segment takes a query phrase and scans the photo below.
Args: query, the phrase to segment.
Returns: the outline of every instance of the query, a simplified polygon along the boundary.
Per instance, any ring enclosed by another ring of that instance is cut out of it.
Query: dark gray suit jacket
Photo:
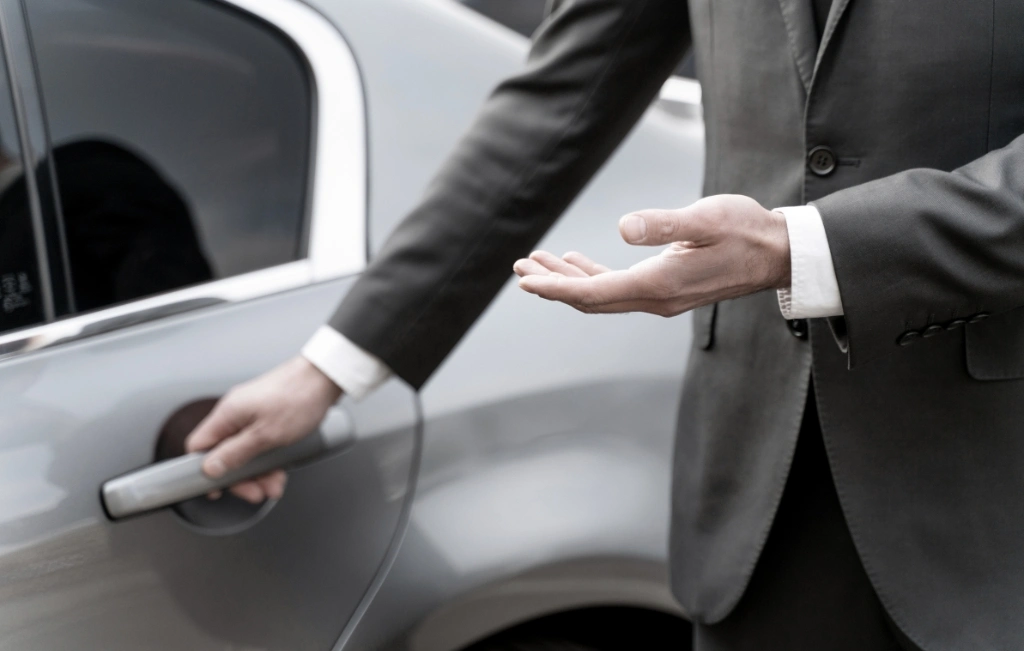
[[[819,48],[809,0],[590,0],[588,0],[565,0],[539,31],[526,70],[498,87],[415,211],[403,222],[330,322],[416,387],[425,381],[506,281],[513,261],[528,252],[629,131],[692,40],[703,90],[707,135],[705,192],[747,194],[768,207],[814,202],[823,216],[846,316],[810,322],[810,339],[794,338],[771,292],[698,309],[694,315],[697,334],[681,403],[676,453],[671,550],[674,592],[692,618],[710,623],[726,617],[741,596],[771,524],[790,463],[813,368],[821,424],[844,512],[868,574],[891,616],[915,643],[925,649],[1024,649],[1024,226],[1024,104],[1024,4],[1016,0],[835,0]],[[816,175],[806,158],[815,146],[828,146],[839,161],[832,173]]]

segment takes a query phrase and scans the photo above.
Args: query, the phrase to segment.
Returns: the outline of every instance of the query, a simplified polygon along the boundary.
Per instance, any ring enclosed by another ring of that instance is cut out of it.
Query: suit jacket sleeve
[[[690,43],[686,1],[678,0],[567,0],[559,3],[537,33],[524,71],[499,85],[428,189],[421,203],[400,225],[330,319],[330,325],[360,347],[382,359],[395,373],[417,388],[424,383],[495,296],[510,274],[512,262],[528,253],[636,123]]]
[[[897,343],[904,333],[982,313],[1003,313],[1024,304],[1024,136],[952,172],[929,169],[914,169],[841,191],[814,202],[823,217],[844,309],[844,316],[836,331],[845,340],[849,365],[901,349]]]

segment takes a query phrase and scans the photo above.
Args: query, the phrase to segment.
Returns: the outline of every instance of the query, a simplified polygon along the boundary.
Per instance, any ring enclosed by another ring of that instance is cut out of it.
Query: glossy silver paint
[[[185,402],[218,394],[293,354],[344,294],[352,279],[337,278],[302,287],[283,282],[258,299],[250,295],[141,323],[123,323],[103,333],[0,362],[0,648],[55,651],[62,649],[395,649],[451,651],[532,617],[595,605],[631,605],[677,613],[666,583],[669,465],[676,405],[690,338],[689,318],[587,316],[522,294],[511,283],[417,399],[397,380],[361,403],[350,404],[358,440],[348,452],[292,474],[286,497],[244,526],[227,531],[203,530],[168,510],[113,524],[101,512],[97,489],[103,481],[152,462],[155,436],[168,415]],[[410,208],[494,84],[522,64],[526,40],[448,0],[309,0],[308,5],[346,36],[365,87],[369,152],[368,236],[371,255]],[[619,242],[615,223],[621,214],[639,207],[684,205],[700,196],[704,132],[697,106],[671,107],[678,95],[655,107],[542,244],[558,253],[575,247],[613,266],[628,265],[646,254]],[[319,138],[318,156],[341,141]],[[422,409],[422,440],[417,435],[418,407]]]
[[[2,366],[0,404],[6,416],[0,423],[0,471],[4,501],[0,523],[0,649],[281,649],[328,648],[376,574],[399,522],[415,449],[413,396],[398,383],[363,403],[352,406],[359,442],[345,453],[292,474],[288,497],[253,525],[226,537],[190,526],[169,510],[113,524],[102,514],[98,492],[101,482],[153,461],[155,435],[170,412],[195,398],[216,395],[293,354],[345,289],[345,283],[322,285],[232,307],[207,309],[15,360]]]

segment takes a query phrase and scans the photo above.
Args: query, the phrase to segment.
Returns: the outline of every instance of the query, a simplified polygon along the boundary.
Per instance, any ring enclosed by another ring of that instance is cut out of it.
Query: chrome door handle
[[[207,452],[197,452],[165,460],[107,481],[101,487],[101,500],[105,511],[112,520],[116,520],[158,509],[228,487],[239,481],[260,475],[277,468],[292,468],[341,450],[355,440],[354,426],[350,416],[340,408],[332,408],[319,428],[293,444],[272,450],[258,456],[244,466],[217,479],[211,479],[203,473],[201,467]]]

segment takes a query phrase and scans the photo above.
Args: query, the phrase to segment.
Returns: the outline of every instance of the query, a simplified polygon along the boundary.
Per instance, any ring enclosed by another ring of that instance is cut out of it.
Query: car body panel
[[[359,440],[351,450],[292,473],[287,496],[263,517],[229,536],[188,525],[168,510],[116,523],[107,522],[99,501],[99,485],[106,479],[151,462],[160,424],[179,406],[198,397],[217,395],[291,355],[324,317],[350,281],[338,281],[234,306],[212,308],[9,362],[0,369],[4,418],[0,423],[0,465],[5,497],[0,534],[0,647],[22,649],[267,649],[326,648],[335,639],[380,567],[399,523],[415,456],[414,399],[405,386],[395,381],[364,403],[350,406]]]

